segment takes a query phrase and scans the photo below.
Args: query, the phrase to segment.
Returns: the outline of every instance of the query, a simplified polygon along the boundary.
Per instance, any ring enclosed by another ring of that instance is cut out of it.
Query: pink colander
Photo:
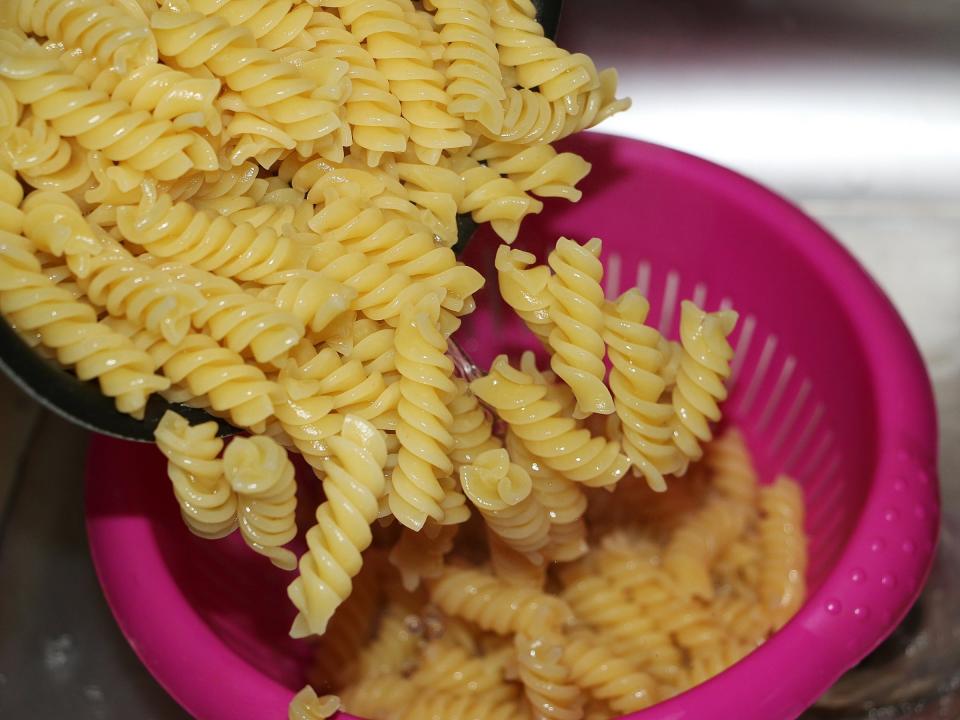
[[[804,485],[810,541],[809,598],[793,620],[757,651],[712,680],[669,701],[629,717],[639,720],[783,720],[795,717],[893,630],[918,594],[931,564],[939,522],[934,405],[930,385],[915,344],[888,299],[853,258],[815,223],[776,195],[732,172],[680,152],[621,138],[586,133],[565,143],[594,164],[579,205],[551,202],[541,215],[526,220],[520,246],[540,253],[559,236],[604,238],[607,296],[637,285],[651,302],[650,322],[669,332],[677,326],[679,301],[690,298],[709,309],[732,305],[740,312],[727,417],[743,430],[765,482],[785,471]],[[193,538],[183,527],[157,449],[98,437],[91,443],[87,479],[87,520],[92,553],[106,597],[124,634],[154,676],[190,713],[202,720],[283,720],[291,694],[302,686],[308,648],[286,637],[293,613],[284,592],[290,576],[248,551],[236,537],[212,543]],[[498,353],[530,347],[531,339],[503,306],[493,281],[478,299],[479,308],[458,337],[483,367]],[[496,239],[482,231],[468,250],[467,260],[492,279]]]

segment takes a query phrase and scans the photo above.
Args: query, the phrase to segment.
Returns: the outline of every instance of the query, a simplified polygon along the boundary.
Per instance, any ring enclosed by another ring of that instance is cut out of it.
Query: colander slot
[[[784,442],[791,432],[804,407],[812,389],[812,381],[806,377],[795,396],[790,408],[783,417],[783,420],[770,445],[770,451],[771,455],[776,455],[781,451]]]
[[[734,355],[731,367],[731,374],[728,387],[732,390],[742,369],[753,337],[757,322],[756,317],[751,314],[742,320],[742,328],[734,351]]]
[[[816,407],[793,447],[790,454],[782,465],[783,471],[789,474],[797,461],[801,458],[802,454],[813,437],[822,420],[825,410],[823,403],[819,403]]]
[[[707,286],[703,283],[697,283],[692,296],[692,302],[698,307],[704,309],[706,308],[707,292]]]
[[[659,328],[660,333],[666,336],[670,336],[673,324],[673,319],[676,313],[676,309],[680,279],[679,274],[675,271],[670,271],[667,275],[664,291]]]
[[[758,421],[757,428],[758,432],[765,432],[770,422],[783,399],[784,393],[796,368],[797,361],[795,356],[791,355],[787,357],[782,367],[778,378]]]
[[[649,262],[644,260],[639,262],[637,266],[636,282],[635,286],[644,297],[649,297],[650,284],[651,280],[651,266]]]
[[[620,254],[612,251],[607,257],[604,271],[605,289],[606,298],[613,299],[619,296],[620,292],[620,282],[622,266],[622,259]]]
[[[776,335],[769,334],[765,342],[758,361],[738,408],[738,412],[742,417],[750,412],[762,384],[770,367],[778,342]]]

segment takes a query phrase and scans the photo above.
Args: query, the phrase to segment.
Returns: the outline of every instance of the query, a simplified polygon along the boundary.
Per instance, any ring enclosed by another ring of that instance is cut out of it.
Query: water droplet
[[[869,609],[864,606],[859,606],[854,609],[853,613],[856,618],[862,622],[864,622],[869,619],[870,613]]]
[[[902,543],[902,548],[905,553],[912,554],[916,551],[916,547],[913,541],[907,540]]]
[[[901,478],[899,478],[895,481],[893,486],[896,491],[900,492],[904,491],[906,487],[906,482]]]
[[[842,610],[842,606],[839,600],[835,599],[831,599],[826,602],[825,607],[826,612],[832,615],[838,615]]]
[[[865,582],[866,578],[866,574],[864,570],[860,568],[855,568],[851,573],[851,580],[855,583],[861,583]]]
[[[921,504],[917,504],[914,509],[914,513],[917,518],[921,520],[925,519],[927,514],[925,507]]]
[[[870,551],[877,553],[881,552],[885,549],[886,543],[882,538],[876,538],[871,542],[870,547]]]
[[[895,576],[891,574],[884,574],[881,579],[881,584],[885,587],[891,589],[895,588],[897,583]]]
[[[885,520],[889,522],[894,522],[898,520],[899,516],[899,512],[894,508],[889,508],[885,511],[884,516]]]

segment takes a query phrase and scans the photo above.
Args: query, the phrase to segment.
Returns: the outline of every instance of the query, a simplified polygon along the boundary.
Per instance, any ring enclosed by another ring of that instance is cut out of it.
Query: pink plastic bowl
[[[726,415],[743,429],[765,480],[784,470],[804,484],[810,538],[809,599],[792,622],[750,656],[716,678],[672,700],[630,717],[645,720],[781,720],[794,718],[891,631],[918,595],[931,563],[939,521],[934,405],[930,385],[917,349],[892,305],[854,259],[804,214],[771,192],[732,172],[686,154],[632,140],[588,134],[565,143],[594,164],[579,205],[551,202],[542,215],[525,222],[523,247],[540,252],[562,234],[584,240],[594,235],[604,238],[608,295],[637,284],[651,300],[651,322],[673,329],[679,300],[689,297],[710,308],[731,304],[742,313],[734,341],[737,353]],[[193,715],[204,720],[282,720],[292,693],[302,685],[307,648],[286,637],[293,614],[283,590],[290,577],[248,551],[236,537],[213,543],[194,538],[183,528],[158,452],[152,447],[95,437],[89,454],[87,497],[88,528],[93,557],[106,596],[125,635],[157,680]],[[531,343],[499,301],[492,282],[460,338],[480,362]],[[484,233],[471,246],[468,260],[491,278],[496,240]]]

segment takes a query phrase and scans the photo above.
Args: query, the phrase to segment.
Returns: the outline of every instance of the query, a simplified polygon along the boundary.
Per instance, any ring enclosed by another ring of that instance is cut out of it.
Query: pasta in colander
[[[578,201],[590,163],[551,144],[629,106],[616,96],[617,75],[545,37],[530,0],[10,0],[0,32],[0,313],[35,352],[99,386],[121,412],[152,418],[151,396],[205,410],[245,433],[221,439],[222,423],[191,424],[173,405],[154,432],[175,499],[188,529],[202,538],[233,537],[261,556],[265,572],[289,573],[286,596],[297,612],[289,634],[315,643],[305,688],[291,696],[290,720],[330,717],[340,708],[378,720],[475,719],[597,720],[646,708],[713,676],[754,650],[795,613],[806,593],[802,491],[788,478],[763,486],[737,429],[718,426],[731,364],[735,312],[683,304],[677,328],[652,329],[640,290],[606,297],[601,241],[562,238],[540,258],[522,246],[524,218],[549,208],[542,198]],[[497,282],[506,312],[515,312],[542,353],[497,357],[489,368],[473,368],[454,345],[486,282]],[[470,268],[455,253],[465,215],[503,239],[490,267]],[[299,480],[290,452],[301,456],[308,476]]]

